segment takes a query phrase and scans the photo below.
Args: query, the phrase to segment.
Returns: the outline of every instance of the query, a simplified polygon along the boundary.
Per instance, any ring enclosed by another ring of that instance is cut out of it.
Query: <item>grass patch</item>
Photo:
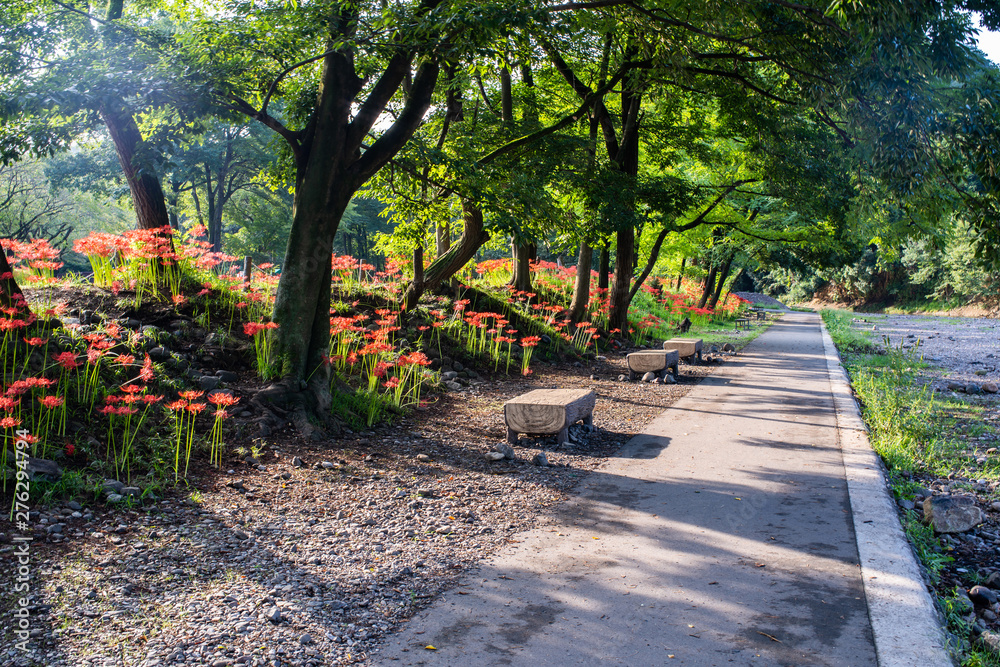
[[[920,378],[927,368],[917,346],[907,350],[884,341],[884,347],[873,343],[871,333],[853,327],[855,315],[847,311],[823,310],[822,315],[831,336],[839,350],[857,396],[860,400],[871,444],[888,468],[890,485],[896,498],[912,499],[920,485],[913,478],[958,476],[991,480],[1000,479],[1000,463],[988,457],[982,465],[977,460],[976,439],[992,429],[984,423],[981,407],[957,398],[936,395]],[[942,572],[953,560],[932,529],[920,522],[919,511],[906,510],[900,518],[905,532],[932,581],[938,582]],[[966,612],[954,596],[938,590],[938,603],[947,618],[949,631],[964,640],[971,639],[971,629],[963,616]],[[997,657],[977,649],[968,641],[962,641],[961,663],[964,667],[1000,665]]]

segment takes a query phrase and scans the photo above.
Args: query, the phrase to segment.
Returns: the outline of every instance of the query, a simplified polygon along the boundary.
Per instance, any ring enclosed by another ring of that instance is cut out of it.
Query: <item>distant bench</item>
[[[659,374],[670,368],[676,378],[679,374],[679,353],[675,350],[649,350],[630,353],[626,356],[626,361],[629,371],[629,379],[634,380],[637,374],[641,375],[650,372]]]
[[[702,353],[703,343],[702,339],[690,338],[674,338],[663,342],[663,350],[676,350],[680,358],[688,359],[693,363],[695,358],[700,362],[702,359]]]
[[[568,431],[569,426],[581,420],[588,425],[594,424],[592,415],[596,400],[594,392],[590,390],[568,389],[540,389],[531,391],[508,401],[504,405],[505,420],[507,428],[507,441],[512,444],[517,443],[518,434],[557,434],[557,443],[562,444],[569,442]]]
[[[735,321],[735,325],[737,329],[742,327],[745,328],[749,328],[751,325],[751,318],[747,317],[738,317]]]

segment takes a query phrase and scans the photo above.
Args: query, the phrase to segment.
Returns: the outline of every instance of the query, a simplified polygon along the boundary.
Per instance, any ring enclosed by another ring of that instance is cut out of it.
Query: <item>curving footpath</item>
[[[536,529],[516,536],[517,541],[400,629],[371,660],[373,665],[495,665],[714,665],[951,666],[942,644],[942,631],[895,513],[833,347],[815,314],[790,313],[659,417],[584,483],[578,494]]]

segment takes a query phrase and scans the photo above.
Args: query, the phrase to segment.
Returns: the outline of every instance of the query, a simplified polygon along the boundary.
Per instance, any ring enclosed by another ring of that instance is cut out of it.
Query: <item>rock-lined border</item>
[[[867,605],[880,667],[951,667],[953,663],[947,651],[943,623],[930,595],[920,567],[900,524],[879,457],[870,446],[866,428],[836,348],[825,327],[820,320],[837,420],[838,435],[843,457]]]

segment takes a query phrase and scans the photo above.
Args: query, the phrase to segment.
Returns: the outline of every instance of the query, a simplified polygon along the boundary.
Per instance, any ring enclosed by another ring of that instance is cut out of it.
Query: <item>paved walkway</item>
[[[371,662],[380,665],[602,665],[828,665],[841,667],[877,664],[862,579],[827,364],[817,315],[790,313],[664,413],[583,484],[580,493],[535,530],[517,536],[520,542],[499,554],[427,610],[414,617]]]

